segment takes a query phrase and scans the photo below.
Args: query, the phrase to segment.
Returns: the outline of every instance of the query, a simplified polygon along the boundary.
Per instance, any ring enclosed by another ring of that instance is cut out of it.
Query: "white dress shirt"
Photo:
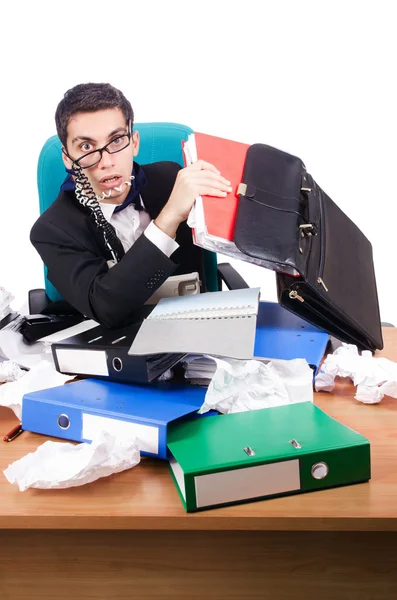
[[[115,228],[116,233],[122,244],[126,253],[142,233],[168,257],[179,247],[179,244],[172,238],[159,229],[151,219],[146,210],[137,211],[133,204],[130,204],[125,208],[119,212],[113,213],[117,205],[108,203],[99,202],[101,208],[104,216],[109,223]]]

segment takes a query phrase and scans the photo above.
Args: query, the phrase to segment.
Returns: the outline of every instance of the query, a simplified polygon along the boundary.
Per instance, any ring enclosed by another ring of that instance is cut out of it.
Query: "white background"
[[[36,179],[37,158],[44,141],[55,132],[54,111],[65,90],[81,82],[109,82],[121,89],[132,103],[137,121],[174,121],[190,125],[195,130],[250,143],[263,142],[300,156],[319,184],[356,223],[373,243],[382,320],[397,322],[397,304],[395,300],[396,182],[397,95],[396,91],[396,20],[393,14],[394,2],[282,0],[177,1],[87,1],[49,2],[37,0],[33,2],[3,3],[0,10],[1,124],[0,283],[16,296],[15,304],[25,301],[28,289],[43,286],[42,263],[29,241],[29,231],[39,212]],[[261,286],[263,299],[276,300],[274,273],[240,261],[236,265],[249,284]]]

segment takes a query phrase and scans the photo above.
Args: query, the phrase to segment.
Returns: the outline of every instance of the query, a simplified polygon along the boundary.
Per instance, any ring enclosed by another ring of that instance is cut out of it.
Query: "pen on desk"
[[[23,432],[22,425],[20,424],[15,427],[3,437],[3,441],[10,442],[14,440],[17,437]]]

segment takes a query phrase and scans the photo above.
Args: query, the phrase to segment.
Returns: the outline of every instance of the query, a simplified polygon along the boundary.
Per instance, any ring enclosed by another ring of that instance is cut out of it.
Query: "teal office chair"
[[[176,162],[183,166],[182,140],[186,140],[193,131],[190,127],[181,124],[160,122],[158,123],[135,123],[134,128],[140,132],[140,149],[136,159],[141,165],[164,160]],[[41,151],[38,162],[37,180],[39,197],[40,214],[49,207],[59,194],[60,187],[66,176],[64,165],[62,159],[61,143],[58,136],[54,135],[47,140]],[[227,263],[217,264],[216,254],[203,249],[206,286],[208,291],[216,291],[222,288],[222,280],[231,289],[240,289],[248,286],[242,277]],[[44,265],[45,289],[38,289],[29,291],[29,308],[30,314],[38,314],[51,302],[63,299],[47,277],[47,269]]]

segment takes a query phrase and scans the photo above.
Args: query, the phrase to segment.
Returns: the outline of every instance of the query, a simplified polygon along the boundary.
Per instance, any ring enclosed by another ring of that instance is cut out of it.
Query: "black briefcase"
[[[234,236],[235,245],[248,256],[268,261],[276,271],[278,298],[280,305],[328,332],[340,340],[357,345],[359,349],[381,349],[383,344],[371,242],[318,185],[307,171],[301,159],[266,145],[254,143],[247,152],[242,183],[239,187],[239,203]]]

